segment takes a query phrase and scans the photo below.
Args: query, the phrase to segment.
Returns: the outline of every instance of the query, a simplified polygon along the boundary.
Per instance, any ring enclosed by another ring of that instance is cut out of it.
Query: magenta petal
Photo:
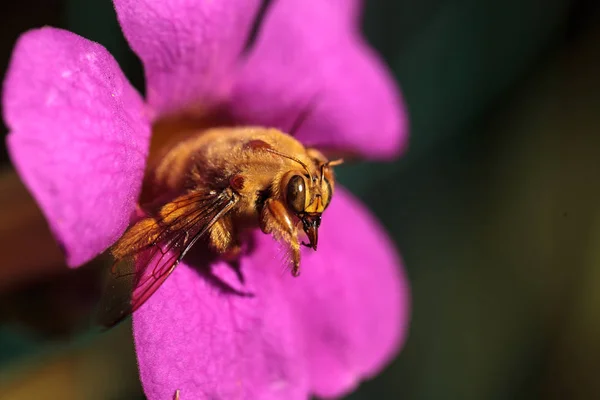
[[[52,28],[43,28],[23,34],[16,45],[4,84],[3,100],[4,118],[11,131],[7,139],[10,156],[22,178],[40,205],[57,239],[66,251],[67,261],[70,266],[77,266],[91,259],[117,240],[127,226],[139,194],[149,143],[149,123],[144,114],[141,98],[124,77],[113,57],[101,46],[69,32]]]
[[[147,84],[147,100],[158,114],[170,114],[192,108],[203,112],[229,95],[231,84],[231,72],[248,36],[251,25],[259,7],[260,0],[163,0],[159,1],[143,0],[113,0],[121,26],[130,45],[143,62]]]
[[[396,355],[404,341],[409,322],[410,290],[399,256],[389,238],[363,205],[342,189],[336,189],[335,197],[324,215],[320,231],[319,248],[317,252],[308,251],[304,254],[302,275],[297,279],[286,282],[286,294],[291,301],[292,311],[305,332],[312,390],[316,395],[329,397],[342,395],[354,389],[361,380],[377,374]]]
[[[376,373],[395,355],[405,337],[408,315],[408,289],[398,257],[389,240],[360,204],[340,190],[323,220],[319,252],[305,251],[301,278],[293,278],[282,267],[282,252],[270,237],[257,232],[257,251],[241,260],[241,268],[246,280],[245,286],[238,283],[229,267],[221,263],[212,267],[216,275],[235,289],[251,295],[247,297],[224,292],[186,265],[180,266],[150,300],[134,316],[134,332],[142,383],[149,400],[171,398],[178,388],[182,399],[306,399],[312,393],[326,396],[339,395],[353,389],[359,381]]]
[[[307,373],[300,350],[298,331],[281,288],[280,276],[273,272],[273,261],[267,267],[260,264],[266,260],[253,258],[242,261],[246,283],[240,290],[248,293],[248,297],[227,293],[198,275],[197,271],[185,265],[180,265],[148,302],[135,313],[133,318],[135,341],[142,384],[147,397],[151,400],[168,399],[179,389],[182,400],[219,399],[305,399],[308,391]],[[228,266],[219,263],[213,269],[216,275],[236,287],[240,287]]]
[[[309,110],[309,115],[295,135],[306,144],[326,149],[331,148],[373,158],[386,158],[394,156],[407,144],[407,118],[398,88],[386,67],[358,34],[355,15],[357,7],[346,7],[357,2],[310,0],[282,0],[273,3],[260,32],[255,48],[241,71],[233,96],[232,113],[241,122],[277,127],[289,132],[298,116]]]

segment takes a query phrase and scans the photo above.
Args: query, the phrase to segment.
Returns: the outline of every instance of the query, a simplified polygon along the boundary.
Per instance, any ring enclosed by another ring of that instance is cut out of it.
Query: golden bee
[[[152,184],[155,192],[163,194],[155,211],[144,210],[148,214],[131,226],[110,250],[115,260],[107,297],[101,311],[101,322],[109,327],[140,307],[165,280],[194,244],[204,237],[215,252],[231,259],[239,254],[241,247],[241,233],[249,229],[258,228],[285,244],[288,249],[292,276],[298,276],[300,272],[300,246],[304,245],[317,250],[319,228],[322,214],[332,200],[335,184],[333,167],[340,164],[341,160],[329,161],[319,150],[305,147],[291,136],[276,129],[253,127],[211,129],[182,141],[168,151],[153,169]],[[131,279],[126,286],[134,288],[125,300],[117,295],[122,280],[127,277]],[[299,239],[305,234],[308,242]]]

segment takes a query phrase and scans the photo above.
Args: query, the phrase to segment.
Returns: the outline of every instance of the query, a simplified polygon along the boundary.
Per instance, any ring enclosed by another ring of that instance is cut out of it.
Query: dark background
[[[411,119],[410,151],[396,163],[351,165],[340,169],[340,180],[372,208],[392,235],[401,250],[412,287],[413,305],[409,339],[403,352],[385,372],[349,397],[356,399],[600,399],[600,75],[600,1],[526,0],[485,1],[467,0],[367,0],[364,29],[370,42],[384,57],[401,84]],[[52,398],[47,394],[60,393],[60,399],[134,398],[139,392],[129,335],[125,328],[100,338],[92,334],[74,335],[92,290],[95,270],[65,273],[60,266],[50,271],[20,269],[0,276],[0,399]],[[1,5],[0,69],[5,70],[14,41],[22,31],[43,25],[61,26],[107,46],[135,85],[143,86],[140,64],[126,47],[109,0],[22,0]],[[27,248],[11,245],[15,232],[8,221],[22,188],[14,182],[0,193],[0,249],[5,256],[1,270],[11,271],[11,260],[28,258],[38,243],[30,238]],[[4,144],[0,142],[2,164],[8,166]],[[28,218],[38,214],[27,208]],[[74,310],[72,298],[80,300]]]

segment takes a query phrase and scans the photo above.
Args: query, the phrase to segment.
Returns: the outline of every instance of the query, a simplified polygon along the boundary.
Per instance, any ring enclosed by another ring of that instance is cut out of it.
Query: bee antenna
[[[324,177],[324,170],[327,165],[327,163],[322,163],[320,169],[320,184],[322,184]]]
[[[325,165],[325,166],[329,167],[333,167],[338,166],[344,163],[344,160],[340,158],[341,159],[338,159],[326,162]]]
[[[271,153],[291,160],[301,165],[309,175],[312,180],[312,176],[306,164],[304,163],[300,160],[294,157],[280,152],[271,148],[267,148],[263,150]]]
[[[336,160],[328,161],[322,164],[321,163],[320,172],[320,178],[321,184],[324,177],[324,169],[326,168],[333,167],[339,165],[340,165],[343,163],[343,159],[338,159]]]

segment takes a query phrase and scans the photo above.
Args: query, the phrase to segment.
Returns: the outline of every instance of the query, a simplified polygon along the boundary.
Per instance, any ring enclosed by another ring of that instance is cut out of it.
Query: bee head
[[[321,221],[321,214],[327,207],[331,200],[333,189],[330,177],[323,175],[309,174],[298,171],[289,173],[286,181],[284,194],[287,207],[291,210],[302,223],[304,232],[306,233],[310,242],[310,247],[316,250],[318,239],[318,231]]]

